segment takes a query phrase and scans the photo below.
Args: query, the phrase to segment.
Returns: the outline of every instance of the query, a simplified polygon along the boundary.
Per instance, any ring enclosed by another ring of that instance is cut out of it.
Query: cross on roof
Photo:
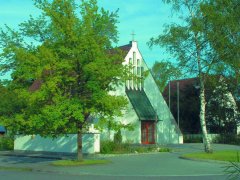
[[[132,36],[132,41],[134,41],[134,36],[136,35],[133,30],[131,34]]]

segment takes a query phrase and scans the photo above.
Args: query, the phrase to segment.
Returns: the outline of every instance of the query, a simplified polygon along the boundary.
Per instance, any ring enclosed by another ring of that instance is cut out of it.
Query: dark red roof
[[[126,51],[124,52],[128,53],[132,46],[130,43],[132,42],[129,43],[129,44],[118,47],[120,49],[123,51]]]
[[[177,92],[177,82],[179,82],[179,90],[183,90],[189,87],[190,86],[194,86],[197,90],[199,87],[199,85],[198,78],[191,78],[187,79],[184,79],[171,81],[167,84],[163,92],[163,96],[165,97],[168,96],[169,90],[169,84],[170,82],[170,88],[171,94],[173,94]]]
[[[116,54],[117,50],[121,50],[122,54],[124,57],[122,58],[126,58],[125,57],[131,48],[132,46],[131,41],[129,44],[117,47],[109,50],[109,53],[112,54]]]

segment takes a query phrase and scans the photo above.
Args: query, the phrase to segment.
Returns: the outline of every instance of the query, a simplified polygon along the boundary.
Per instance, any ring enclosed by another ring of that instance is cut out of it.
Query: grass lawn
[[[239,162],[240,158],[240,152],[236,150],[237,151],[233,150],[228,150],[230,151],[216,151],[212,153],[207,153],[201,152],[197,153],[185,154],[180,157],[194,159],[205,159],[212,160],[225,161],[230,162],[228,161],[235,162]]]
[[[30,168],[24,168],[18,167],[14,167],[0,166],[0,171],[32,171],[32,169]]]
[[[73,160],[57,160],[59,161],[55,161],[51,163],[52,165],[57,166],[75,166],[90,165],[105,164],[110,163],[110,161],[106,160],[85,160],[81,161]]]

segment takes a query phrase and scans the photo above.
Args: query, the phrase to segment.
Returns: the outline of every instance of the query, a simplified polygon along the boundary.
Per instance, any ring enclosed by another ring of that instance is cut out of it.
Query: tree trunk
[[[205,97],[205,89],[203,80],[202,75],[201,73],[200,76],[200,97],[199,95],[200,101],[200,122],[202,131],[204,147],[205,152],[210,153],[212,153],[211,145],[210,142],[207,131],[205,115],[205,108],[206,104]]]
[[[196,33],[194,33],[195,44],[196,48],[197,57],[198,71],[200,87],[200,93],[199,97],[200,101],[200,113],[199,117],[202,131],[204,147],[205,152],[207,153],[211,153],[212,151],[211,146],[208,135],[207,131],[205,115],[206,110],[205,109],[206,105],[205,94],[205,87],[204,82],[205,84],[205,79],[202,71],[202,67],[201,54],[200,45],[198,39],[198,34]],[[194,17],[193,15],[192,17]]]
[[[77,159],[78,161],[82,161],[83,160],[82,145],[82,126],[78,126],[77,141]]]

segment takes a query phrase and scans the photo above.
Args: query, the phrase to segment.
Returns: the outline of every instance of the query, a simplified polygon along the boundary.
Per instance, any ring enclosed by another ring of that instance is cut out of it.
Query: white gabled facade
[[[124,116],[115,118],[122,123],[127,124],[131,123],[135,129],[133,131],[125,130],[121,130],[122,136],[124,142],[128,142],[136,144],[172,144],[183,143],[183,137],[181,132],[176,123],[174,118],[169,109],[153,77],[149,71],[147,77],[143,80],[138,80],[131,79],[126,81],[126,87],[119,87],[117,91],[113,94],[120,95],[124,95],[128,98],[129,102],[126,112],[124,112]],[[126,92],[126,91],[130,90],[137,93],[142,90],[147,97],[151,105],[155,112],[157,117],[156,121],[148,119],[140,120],[139,116],[133,106],[129,97]],[[149,69],[146,64],[138,48],[136,41],[131,41],[129,50],[126,54],[124,64],[131,64],[133,74],[141,77],[144,71],[148,71]],[[144,140],[144,134],[150,133],[149,135],[154,132],[154,142],[148,142],[152,140],[150,137],[149,141]],[[102,139],[106,139],[109,138],[109,132],[104,131],[101,135]],[[110,139],[113,139],[113,131],[110,136]]]

